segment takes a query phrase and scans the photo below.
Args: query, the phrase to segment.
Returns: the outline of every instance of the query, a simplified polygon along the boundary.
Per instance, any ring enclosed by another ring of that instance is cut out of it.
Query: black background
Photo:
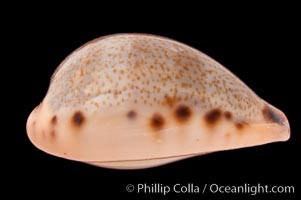
[[[9,62],[7,75],[9,80],[2,86],[9,91],[5,92],[10,105],[3,108],[9,110],[8,119],[4,126],[9,128],[4,132],[10,137],[2,143],[8,147],[2,152],[8,168],[4,173],[8,178],[5,185],[14,191],[11,195],[18,194],[21,188],[26,189],[23,196],[42,198],[46,196],[56,197],[81,195],[94,196],[98,199],[110,199],[119,195],[124,198],[135,199],[142,199],[149,195],[125,192],[126,184],[151,183],[159,183],[168,185],[193,183],[197,185],[216,183],[222,185],[260,184],[277,185],[294,185],[296,194],[283,194],[257,195],[252,199],[294,199],[300,192],[300,151],[301,139],[299,97],[300,79],[297,70],[301,62],[296,62],[300,52],[297,26],[298,24],[297,16],[292,7],[277,6],[255,7],[247,11],[244,6],[234,12],[226,9],[216,10],[214,7],[208,11],[205,6],[195,10],[184,7],[177,11],[168,13],[172,8],[168,7],[163,9],[159,6],[150,11],[137,9],[118,11],[111,7],[104,6],[90,12],[86,7],[67,14],[64,12],[72,8],[47,11],[48,6],[42,6],[38,9],[25,9],[18,13],[17,18],[6,22],[3,32],[8,34],[3,42],[8,44],[6,51]],[[35,148],[28,140],[25,128],[27,118],[32,109],[43,99],[48,88],[51,75],[63,59],[76,48],[92,39],[108,34],[132,32],[156,34],[174,39],[199,49],[218,61],[239,77],[262,98],[284,111],[289,119],[291,127],[291,138],[288,142],[271,144],[250,148],[215,153],[189,159],[155,168],[129,171],[104,169],[51,156]],[[208,194],[186,194],[168,195],[167,197],[175,196],[176,199],[204,199],[208,196],[218,200],[226,197],[242,199],[253,196],[247,195],[236,195]],[[154,196],[159,199],[164,198],[160,193]]]

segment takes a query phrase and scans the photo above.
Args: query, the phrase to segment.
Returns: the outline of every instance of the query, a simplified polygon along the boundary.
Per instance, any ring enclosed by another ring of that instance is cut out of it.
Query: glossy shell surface
[[[50,86],[46,96],[39,106],[32,111],[27,122],[27,131],[31,142],[41,150],[60,157],[84,162],[103,167],[123,169],[131,169],[153,167],[190,157],[218,151],[240,148],[287,140],[290,135],[289,124],[284,114],[279,110],[261,99],[241,81],[223,66],[203,53],[191,47],[173,40],[157,36],[141,34],[118,34],[95,39],[76,50],[63,61],[52,76]]]

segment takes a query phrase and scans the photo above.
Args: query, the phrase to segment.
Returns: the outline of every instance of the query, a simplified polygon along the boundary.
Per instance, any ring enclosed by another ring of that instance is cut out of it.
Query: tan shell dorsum
[[[190,157],[218,151],[233,149],[265,144],[272,142],[289,140],[290,134],[289,124],[284,114],[279,110],[261,99],[234,75],[220,64],[200,51],[186,45],[170,39],[152,35],[136,34],[119,34],[102,37],[94,40],[77,49],[62,62],[53,75],[49,89],[46,96],[39,106],[32,111],[27,122],[27,133],[32,143],[40,149],[50,154],[107,168],[132,169],[152,167],[161,165]]]

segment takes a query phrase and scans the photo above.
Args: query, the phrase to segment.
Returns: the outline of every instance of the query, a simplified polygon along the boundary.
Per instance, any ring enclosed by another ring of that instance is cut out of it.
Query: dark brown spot
[[[284,125],[286,120],[282,115],[277,113],[277,112],[278,111],[273,108],[267,105],[265,105],[262,111],[264,117],[267,121],[276,123],[282,125]]]
[[[235,123],[235,127],[240,130],[244,128],[246,128],[244,127],[248,124],[246,122],[242,121],[240,122]]]
[[[232,113],[228,111],[227,110],[224,114],[224,115],[227,120],[231,120],[232,118]]]
[[[127,117],[130,119],[135,119],[137,117],[137,113],[133,110],[131,110],[127,113]]]
[[[164,125],[164,118],[158,113],[156,113],[152,116],[150,124],[153,129],[157,130],[161,129]]]
[[[175,111],[175,116],[179,121],[184,122],[188,120],[192,113],[189,107],[185,105],[179,105]]]
[[[76,111],[78,112],[75,112],[72,118],[72,120],[74,124],[74,125],[79,126],[83,124],[85,120],[84,116],[81,111]]]
[[[205,120],[208,124],[212,125],[216,123],[221,117],[221,113],[222,114],[220,110],[218,109],[214,109],[210,111],[205,115]]]
[[[57,123],[57,118],[55,114],[51,119],[51,123],[52,125],[56,125]]]

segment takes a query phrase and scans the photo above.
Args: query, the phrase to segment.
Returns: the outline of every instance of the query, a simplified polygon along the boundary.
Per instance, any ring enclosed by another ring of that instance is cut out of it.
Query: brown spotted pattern
[[[239,122],[236,122],[235,125],[237,129],[241,130],[247,126],[247,123],[243,121]]]
[[[56,125],[57,123],[57,116],[55,114],[51,119],[51,123],[52,125]]]
[[[191,109],[188,106],[184,105],[179,105],[176,109],[174,114],[176,119],[181,122],[185,122],[191,117],[192,113]]]
[[[131,110],[127,113],[127,117],[130,119],[134,119],[138,116],[137,115],[136,111],[132,110]]]
[[[205,154],[211,152],[233,149],[263,144],[276,141],[286,141],[289,137],[289,126],[285,115],[279,110],[262,100],[235,76],[220,64],[204,54],[188,46],[172,40],[156,36],[139,34],[120,34],[96,39],[79,48],[64,60],[52,76],[49,90],[44,100],[31,114],[28,119],[27,128],[29,138],[37,147],[51,154],[109,168],[132,169],[156,166],[193,156]]]
[[[164,126],[165,121],[162,115],[158,113],[155,113],[152,117],[150,121],[150,125],[152,129],[157,130],[159,130],[163,128]]]
[[[215,124],[220,120],[222,116],[222,112],[218,109],[214,109],[210,111],[205,115],[205,120],[208,124],[213,125]]]
[[[224,115],[227,120],[231,120],[232,118],[232,113],[228,111],[227,110],[224,114]]]
[[[202,53],[175,41],[164,38],[148,35],[122,34],[91,41],[76,51],[63,62],[53,77],[47,98],[54,111],[62,107],[70,107],[80,106],[85,110],[96,111],[103,108],[111,108],[121,107],[126,104],[150,107],[167,106],[171,108],[178,102],[185,102],[193,110],[200,112],[208,111],[218,107],[224,110],[231,110],[233,115],[248,119],[261,114],[261,102],[254,93],[250,90],[238,79],[218,63]]]
[[[264,107],[262,111],[263,116],[265,120],[271,123],[276,123],[281,125],[285,125],[285,121],[286,121],[285,117],[283,115],[279,115],[279,114],[276,109],[271,107],[272,106],[264,105]]]
[[[81,111],[77,111],[73,114],[72,119],[72,123],[76,126],[80,126],[84,123],[85,119],[84,115],[83,114]]]

